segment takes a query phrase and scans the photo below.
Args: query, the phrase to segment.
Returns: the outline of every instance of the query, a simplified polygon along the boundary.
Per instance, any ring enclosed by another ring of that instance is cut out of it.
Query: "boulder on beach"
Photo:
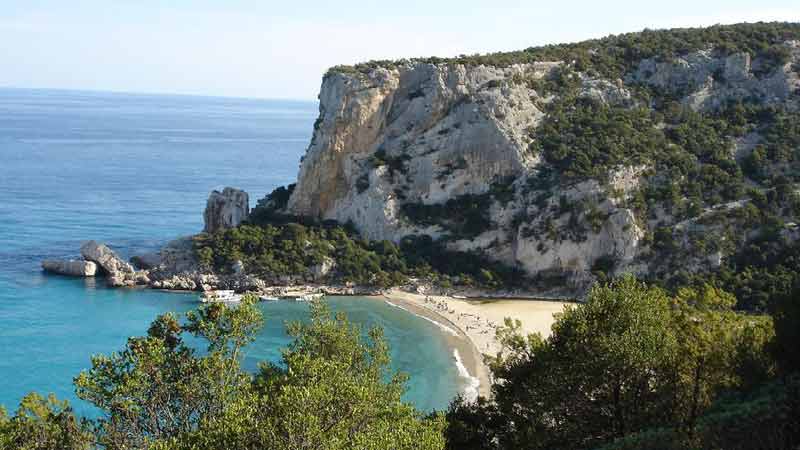
[[[131,274],[135,272],[132,266],[117,256],[115,252],[105,245],[92,240],[84,243],[81,247],[80,252],[84,259],[95,263],[107,274],[112,276],[118,274]]]
[[[213,233],[221,229],[232,228],[236,227],[249,217],[249,196],[245,191],[229,187],[225,187],[222,192],[214,190],[209,196],[204,214],[204,232],[209,233]]]
[[[41,265],[44,270],[50,272],[62,275],[81,277],[92,277],[96,275],[97,271],[97,266],[94,262],[82,260],[44,260]]]

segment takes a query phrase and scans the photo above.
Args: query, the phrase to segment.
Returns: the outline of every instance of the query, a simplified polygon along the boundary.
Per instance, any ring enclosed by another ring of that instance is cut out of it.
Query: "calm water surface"
[[[210,190],[232,185],[249,191],[252,204],[275,187],[293,182],[317,113],[317,103],[304,102],[39,90],[0,89],[0,381],[0,403],[13,410],[23,395],[33,390],[71,400],[79,412],[91,414],[93,410],[74,396],[71,380],[89,365],[90,355],[122,349],[128,336],[144,334],[150,320],[165,311],[183,312],[196,306],[197,295],[106,288],[102,280],[86,280],[44,275],[38,267],[42,259],[77,257],[81,240],[102,240],[124,256],[157,248],[166,241],[201,230],[204,202]],[[424,409],[445,408],[462,384],[444,339],[434,325],[380,302],[355,298],[331,299],[333,309],[347,312],[351,319],[366,326],[381,325],[392,347],[393,367],[411,375],[406,399]],[[261,304],[268,322],[256,342],[247,349],[244,365],[254,369],[260,360],[278,360],[280,348],[288,343],[283,323],[307,318],[307,304],[288,302]]]

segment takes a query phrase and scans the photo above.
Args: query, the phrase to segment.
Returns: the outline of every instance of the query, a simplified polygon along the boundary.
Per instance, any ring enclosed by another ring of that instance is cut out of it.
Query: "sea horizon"
[[[83,94],[101,94],[127,96],[160,97],[183,97],[203,99],[251,100],[256,101],[272,101],[281,102],[310,103],[319,104],[318,99],[314,98],[276,97],[267,97],[215,94],[188,93],[161,91],[142,91],[119,89],[103,89],[52,87],[26,87],[7,85],[0,85],[0,90],[13,91],[37,91],[58,93],[56,92]]]

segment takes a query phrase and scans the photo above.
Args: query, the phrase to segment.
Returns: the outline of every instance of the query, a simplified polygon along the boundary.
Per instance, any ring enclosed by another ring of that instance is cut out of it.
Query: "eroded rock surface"
[[[134,273],[135,271],[131,265],[123,260],[112,250],[104,244],[92,240],[86,242],[81,246],[80,251],[82,256],[85,260],[93,262],[97,264],[104,273],[111,275],[118,273]]]
[[[499,68],[416,63],[393,69],[377,68],[366,74],[331,73],[324,79],[320,99],[320,114],[310,145],[302,163],[297,184],[286,209],[293,214],[354,223],[366,238],[396,240],[411,234],[426,234],[438,239],[448,233],[442,227],[416,224],[403,215],[402,204],[412,202],[435,206],[467,194],[482,195],[500,180],[516,180],[521,185],[542,163],[539,156],[531,152],[532,132],[543,118],[545,96],[531,88],[531,82],[547,76],[562,63],[548,62]],[[528,210],[525,199],[517,198],[503,205],[491,204],[491,214],[496,226],[478,236],[452,242],[451,247],[458,250],[483,250],[494,258],[536,273],[543,270],[588,271],[597,259],[613,255],[629,262],[635,258],[643,232],[633,221],[631,213],[608,201],[604,205],[607,221],[583,243],[549,243],[544,251],[540,240],[527,235],[511,225],[518,214],[542,215],[545,211]],[[620,81],[585,79],[580,95],[615,105],[632,105],[631,95]],[[575,197],[606,197],[602,187],[593,184]],[[639,168],[622,168],[623,183],[636,184]]]
[[[63,275],[79,277],[94,277],[97,273],[97,266],[94,262],[82,260],[46,260],[41,263],[43,270],[50,272]]]
[[[223,229],[236,227],[248,218],[250,210],[249,205],[249,195],[244,191],[229,187],[225,187],[222,192],[214,190],[209,196],[204,214],[204,232],[211,233]]]

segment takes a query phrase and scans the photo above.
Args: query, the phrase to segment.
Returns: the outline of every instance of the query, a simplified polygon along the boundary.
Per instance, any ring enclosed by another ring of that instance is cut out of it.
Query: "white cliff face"
[[[647,84],[684,95],[684,103],[697,110],[708,110],[717,108],[733,100],[742,100],[748,98],[755,98],[766,104],[775,104],[787,102],[800,86],[800,78],[797,72],[793,71],[791,62],[766,75],[757,78],[753,70],[765,62],[751,60],[750,54],[741,52],[719,57],[713,50],[705,50],[667,61],[648,59],[642,61],[635,72],[630,75],[630,80]],[[789,51],[791,61],[800,60],[800,42],[791,41],[784,44]]]
[[[288,205],[290,213],[356,223],[364,234],[373,239],[396,239],[412,230],[397,214],[399,204],[409,198],[427,204],[439,203],[462,194],[485,192],[493,180],[500,176],[518,176],[538,160],[527,151],[530,140],[529,130],[535,127],[543,115],[536,104],[538,94],[516,79],[542,78],[555,64],[521,65],[503,69],[488,67],[467,68],[457,65],[416,64],[392,70],[376,69],[367,75],[334,73],[324,79],[320,99],[320,114],[311,144],[302,164],[297,186]],[[401,170],[391,170],[386,166],[375,167],[370,157],[377,154],[402,166]]]
[[[222,192],[216,191],[212,191],[208,199],[206,208],[204,212],[204,232],[211,233],[223,229],[236,227],[248,218],[250,210],[249,207],[249,197],[247,193],[241,190],[235,189],[227,186]]]
[[[625,202],[644,176],[652,175],[646,166],[614,168],[603,183],[594,180],[544,191],[525,187],[547,165],[529,148],[552,96],[535,90],[541,80],[564,63],[553,62],[513,65],[506,68],[413,62],[390,68],[375,68],[366,73],[333,71],[324,78],[320,95],[320,115],[286,211],[291,214],[353,223],[367,239],[397,241],[410,234],[427,234],[435,239],[448,235],[449,231],[441,226],[416,223],[403,213],[403,204],[442,205],[467,194],[484,195],[498,183],[513,186],[513,194],[504,203],[494,199],[489,207],[492,226],[478,235],[451,239],[448,245],[455,250],[478,250],[494,259],[524,269],[529,275],[554,272],[573,274],[574,279],[585,279],[598,262],[613,261],[613,272],[647,270],[639,260],[650,251],[645,244],[648,226]],[[800,60],[800,44],[789,42],[791,62],[766,74],[753,75],[760,63],[743,52],[723,57],[708,49],[668,61],[646,59],[623,80],[608,80],[580,74],[578,96],[619,107],[639,106],[628,88],[633,84],[645,84],[678,92],[686,105],[698,110],[712,109],[754,93],[765,104],[793,102],[800,83],[792,65]],[[559,210],[560,200],[576,205],[572,213]]]
[[[390,70],[379,68],[367,74],[332,73],[324,79],[320,96],[320,114],[311,143],[302,163],[297,185],[288,204],[288,213],[353,223],[369,239],[398,240],[409,234],[427,234],[437,239],[447,232],[437,226],[424,226],[414,223],[402,214],[401,205],[405,203],[440,204],[464,194],[485,194],[494,182],[523,178],[541,164],[539,157],[529,150],[533,131],[545,115],[541,107],[549,100],[531,88],[531,81],[545,77],[561,63],[539,63],[503,68],[424,64],[419,63]],[[537,239],[525,237],[511,223],[525,202],[513,201],[505,205],[493,204],[491,216],[497,227],[473,238],[453,242],[450,247],[459,250],[486,250],[493,258],[524,268],[531,274],[546,270],[588,270],[596,259],[613,254],[627,261],[634,259],[643,231],[632,225],[633,214],[609,204],[607,223],[586,242],[550,244],[544,253]],[[579,95],[618,105],[632,104],[631,97],[620,81],[586,79]],[[601,188],[593,184],[592,193]]]
[[[409,221],[401,212],[402,203],[440,204],[465,194],[484,194],[499,180],[519,179],[538,167],[541,162],[529,149],[533,131],[544,116],[540,106],[547,100],[530,87],[529,80],[538,80],[550,73],[559,63],[539,63],[499,68],[481,66],[469,68],[458,65],[415,64],[392,70],[377,68],[367,75],[334,73],[324,79],[320,96],[320,114],[311,144],[303,160],[297,185],[289,202],[288,211],[294,214],[354,223],[366,238],[397,240],[409,234],[428,234],[437,239],[446,232],[437,226],[422,226]],[[523,268],[530,273],[550,270],[587,271],[596,259],[611,255],[630,261],[635,257],[643,231],[636,226],[632,213],[609,204],[606,224],[586,242],[549,243],[544,253],[538,239],[525,236],[510,224],[524,202],[516,201],[506,205],[493,205],[491,214],[498,227],[469,240],[456,241],[450,246],[458,250],[486,250],[494,258]],[[615,104],[631,103],[630,95],[620,82],[586,79],[580,95]],[[592,194],[601,188],[593,184]]]

